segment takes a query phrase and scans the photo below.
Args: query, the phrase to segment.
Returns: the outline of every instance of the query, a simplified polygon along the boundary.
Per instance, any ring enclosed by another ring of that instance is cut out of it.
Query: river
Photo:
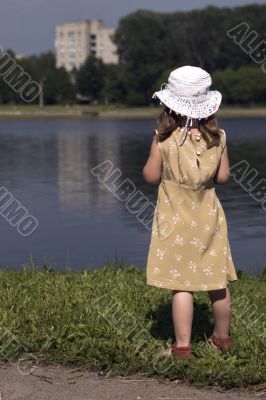
[[[90,267],[97,268],[114,259],[118,265],[121,260],[145,268],[145,264],[151,232],[140,223],[135,215],[127,210],[125,202],[121,201],[99,181],[92,171],[96,166],[106,161],[121,173],[120,179],[128,179],[155,205],[157,187],[146,184],[142,177],[142,169],[148,157],[154,121],[149,119],[127,120],[4,120],[0,121],[0,186],[10,193],[37,221],[36,229],[29,236],[22,236],[18,226],[11,225],[7,218],[0,217],[1,250],[0,263],[2,267],[19,269],[23,263],[28,263],[31,256],[41,270],[44,263],[57,270],[63,270],[71,265],[72,271]],[[254,199],[236,179],[232,178],[228,184],[217,186],[217,192],[226,214],[232,254],[236,267],[250,273],[259,273],[266,265],[266,215],[261,202]],[[265,152],[266,146],[266,119],[237,119],[220,119],[220,126],[226,130],[231,166],[243,161],[258,174],[256,180],[265,178],[266,162]]]

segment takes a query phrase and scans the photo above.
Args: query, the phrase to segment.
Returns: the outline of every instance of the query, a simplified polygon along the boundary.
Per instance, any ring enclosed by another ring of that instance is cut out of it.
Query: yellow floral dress
[[[161,181],[158,188],[157,201],[153,218],[152,230],[146,266],[146,284],[162,288],[190,291],[205,291],[226,288],[229,281],[237,281],[237,276],[231,255],[225,213],[216,194],[213,178],[217,170],[226,142],[226,133],[221,129],[221,144],[207,149],[205,140],[190,133],[189,132],[183,144],[180,144],[182,129],[178,128],[164,142],[159,142],[159,146],[163,160],[162,165]]]

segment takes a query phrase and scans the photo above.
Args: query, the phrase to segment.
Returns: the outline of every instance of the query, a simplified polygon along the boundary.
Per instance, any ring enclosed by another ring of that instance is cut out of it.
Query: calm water
[[[155,205],[157,187],[148,185],[142,179],[142,169],[148,157],[151,141],[151,133],[154,127],[154,120],[117,120],[96,121],[41,120],[37,121],[0,121],[0,186],[4,186],[38,219],[39,227],[30,237],[23,237],[0,215],[1,248],[0,265],[19,269],[22,263],[29,261],[30,254],[41,267],[45,261],[60,271],[70,262],[74,271],[87,267],[98,267],[115,257],[144,268],[150,239],[150,234],[126,208],[125,203],[120,201],[92,175],[91,169],[104,161],[109,160],[122,171],[121,179],[129,178]],[[227,185],[217,187],[217,192],[225,211],[227,218],[232,253],[237,268],[252,272],[259,272],[266,264],[266,214],[261,205],[254,200],[232,179]],[[247,160],[258,172],[261,178],[265,177],[266,163],[265,153],[266,145],[266,119],[225,119],[220,121],[220,125],[226,130],[229,146],[231,165],[241,160]]]

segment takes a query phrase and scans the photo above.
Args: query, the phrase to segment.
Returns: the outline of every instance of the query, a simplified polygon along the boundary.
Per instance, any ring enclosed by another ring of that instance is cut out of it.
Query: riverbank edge
[[[7,119],[63,119],[61,118],[68,119],[147,119],[156,118],[160,112],[160,108],[156,107],[125,107],[103,106],[47,106],[42,109],[38,108],[38,106],[16,106],[12,107],[0,106],[0,120]],[[217,117],[224,118],[266,118],[266,107],[254,107],[244,108],[232,106],[232,107],[225,106],[220,108],[220,109],[217,113]]]

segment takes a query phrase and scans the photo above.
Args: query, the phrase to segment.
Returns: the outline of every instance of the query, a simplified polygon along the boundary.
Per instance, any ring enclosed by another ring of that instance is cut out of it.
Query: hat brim
[[[153,97],[156,97],[169,108],[174,111],[181,114],[197,119],[206,118],[215,113],[219,109],[222,99],[222,95],[218,90],[208,91],[205,95],[198,97],[188,98],[180,96],[175,95],[167,88],[162,90],[154,93]]]

